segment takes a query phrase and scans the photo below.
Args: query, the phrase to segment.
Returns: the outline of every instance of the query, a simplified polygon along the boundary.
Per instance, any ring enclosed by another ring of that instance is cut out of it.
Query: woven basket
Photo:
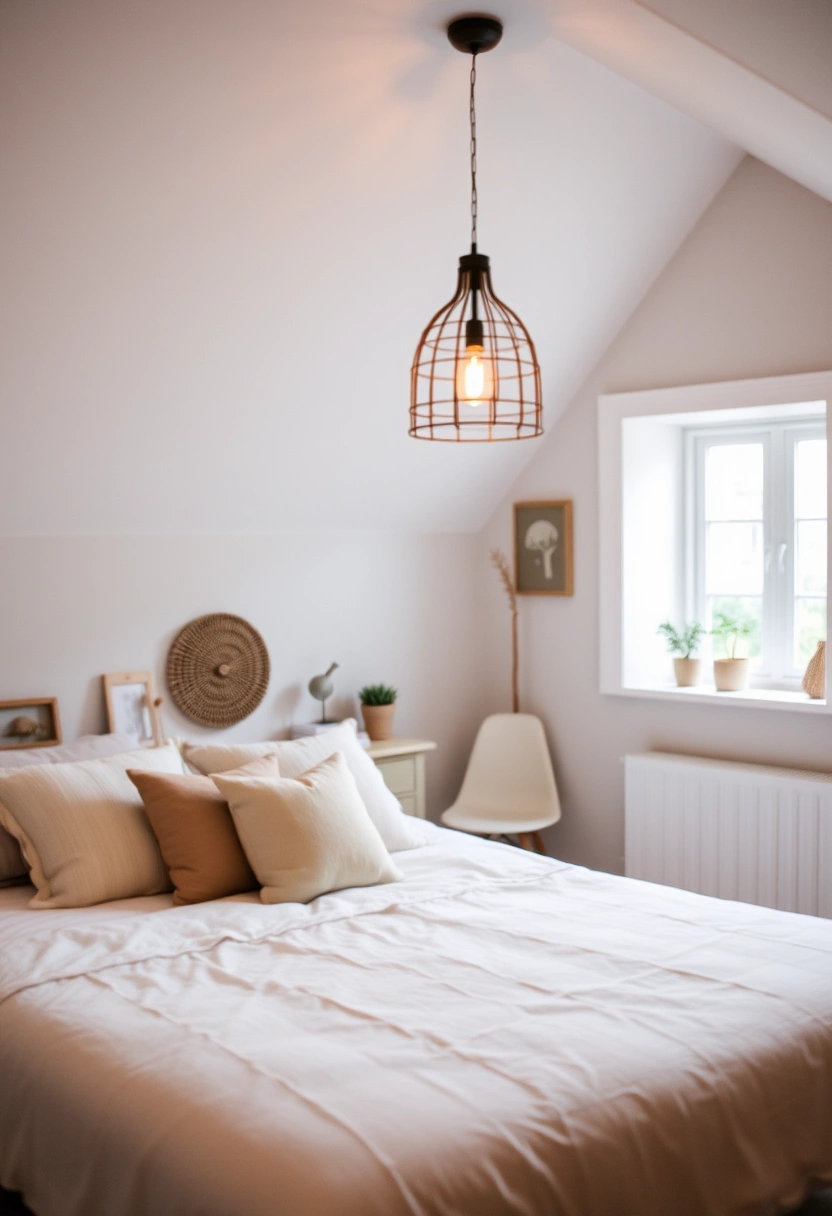
[[[268,651],[259,632],[244,619],[231,614],[217,613],[199,617],[185,626],[176,637],[170,649],[167,664],[167,681],[173,700],[182,713],[191,720],[205,726],[222,728],[233,725],[250,715],[262,701],[268,687],[270,671]]]
[[[816,652],[810,660],[803,678],[802,685],[804,691],[813,699],[822,699],[825,695],[825,641],[819,641]]]

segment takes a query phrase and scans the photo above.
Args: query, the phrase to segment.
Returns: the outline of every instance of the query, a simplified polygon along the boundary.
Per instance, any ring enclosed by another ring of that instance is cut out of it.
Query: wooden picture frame
[[[0,751],[37,748],[61,745],[62,737],[57,698],[29,698],[0,702]],[[9,728],[19,724],[22,733],[10,733]]]
[[[514,503],[514,571],[516,592],[521,595],[573,596],[573,523],[572,500]]]
[[[105,673],[102,678],[107,711],[108,727],[109,732],[137,735],[140,744],[159,744],[155,697],[152,673],[148,671]]]

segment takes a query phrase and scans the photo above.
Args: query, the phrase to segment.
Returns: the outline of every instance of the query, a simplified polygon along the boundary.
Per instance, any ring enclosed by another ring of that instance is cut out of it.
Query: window
[[[688,494],[686,616],[700,620],[711,630],[716,612],[746,621],[752,627],[744,651],[752,660],[755,684],[773,687],[798,684],[819,640],[826,638],[826,472],[827,462],[825,428],[814,419],[787,421],[686,430],[686,475],[691,488]]]
[[[832,371],[756,380],[611,394],[599,398],[599,662],[601,693],[783,709],[813,713],[832,713],[832,696],[812,700],[800,689],[803,674],[827,628],[827,565],[830,559],[827,418],[832,395]],[[702,660],[699,684],[677,688],[673,665],[657,626],[666,620],[678,627],[696,620],[711,630],[717,613],[740,618],[751,627],[736,652],[751,659],[751,688],[718,693],[711,660],[723,656],[723,643],[708,635],[699,650]]]

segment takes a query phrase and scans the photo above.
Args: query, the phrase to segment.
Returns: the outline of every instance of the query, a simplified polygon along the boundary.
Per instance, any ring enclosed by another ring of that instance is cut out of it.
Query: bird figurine
[[[308,685],[308,690],[313,697],[321,702],[322,706],[321,724],[326,724],[325,702],[331,695],[334,689],[334,684],[330,677],[339,666],[337,662],[333,662],[325,673],[312,678]]]

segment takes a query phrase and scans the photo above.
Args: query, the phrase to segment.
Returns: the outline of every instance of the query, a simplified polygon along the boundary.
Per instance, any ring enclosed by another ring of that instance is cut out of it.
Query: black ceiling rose
[[[489,51],[499,44],[503,31],[503,24],[495,18],[483,15],[472,15],[458,18],[450,23],[447,29],[448,38],[454,48],[463,53],[474,55]]]

